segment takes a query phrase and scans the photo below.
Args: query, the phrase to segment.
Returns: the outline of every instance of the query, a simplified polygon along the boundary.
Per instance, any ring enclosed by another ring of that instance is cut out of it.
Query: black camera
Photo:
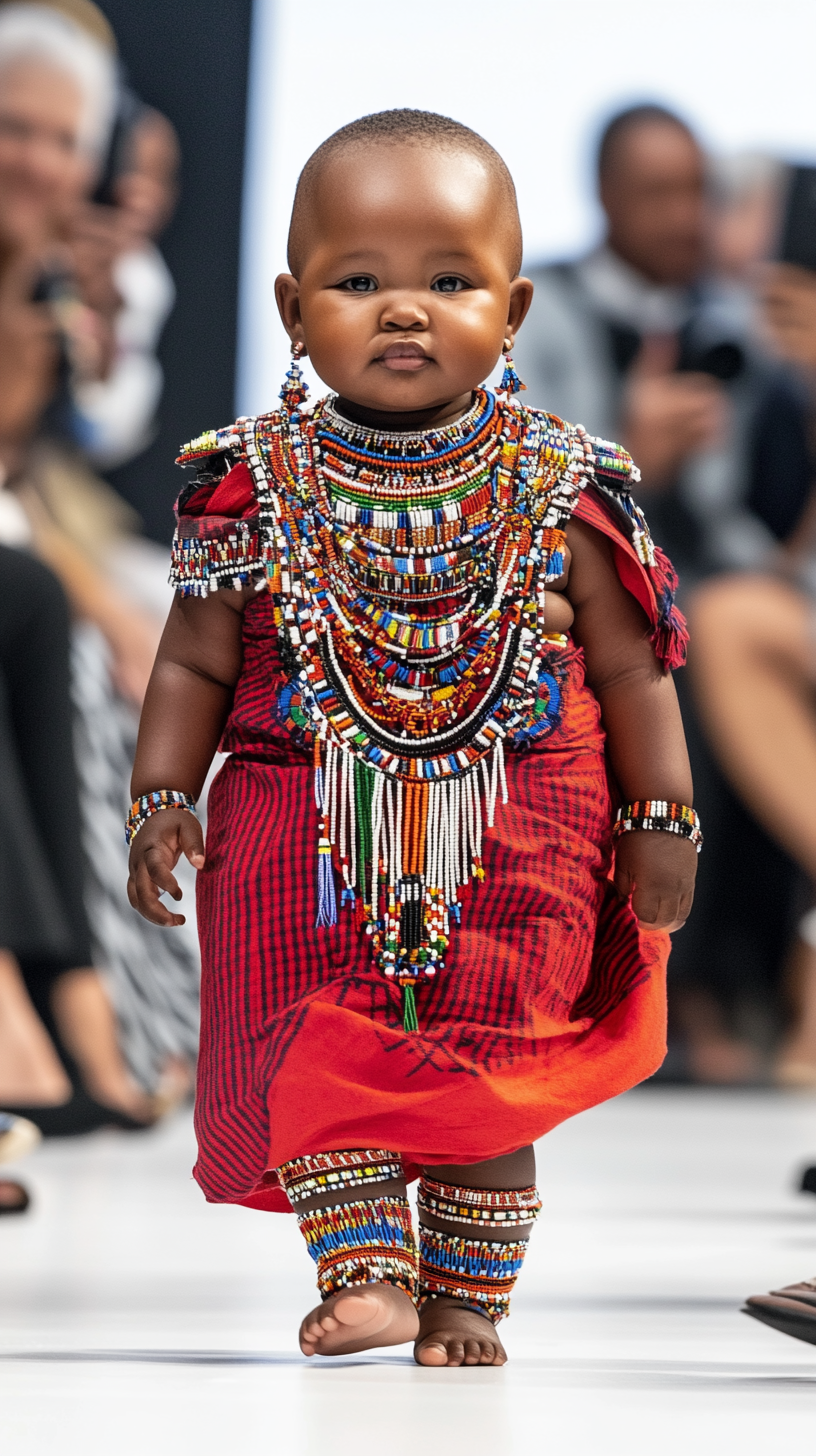
[[[731,382],[741,376],[746,364],[745,350],[739,342],[722,334],[704,314],[692,317],[680,332],[678,357],[676,367],[677,372],[697,372],[706,374],[723,383]]]

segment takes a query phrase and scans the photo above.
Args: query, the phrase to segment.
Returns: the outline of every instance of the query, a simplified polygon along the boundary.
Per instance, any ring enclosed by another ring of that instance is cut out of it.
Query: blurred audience
[[[174,131],[166,119],[141,104],[121,85],[111,27],[90,0],[55,0],[41,4],[0,4],[0,540],[17,552],[33,551],[55,572],[68,596],[74,618],[73,677],[77,753],[92,951],[83,962],[104,970],[128,1064],[142,1089],[171,1101],[187,1083],[197,1041],[197,951],[193,926],[178,938],[163,937],[132,914],[125,895],[126,861],[122,830],[138,715],[169,598],[165,553],[138,536],[138,520],[93,469],[126,460],[149,443],[162,380],[154,349],[173,298],[173,285],[153,240],[174,205],[178,154]],[[87,1006],[83,1023],[90,1028],[94,1012]]]
[[[514,354],[531,403],[583,422],[591,432],[623,441],[643,471],[638,493],[654,533],[680,570],[682,601],[694,583],[723,570],[759,569],[792,537],[803,518],[813,478],[808,394],[796,372],[766,346],[756,306],[756,268],[774,235],[780,168],[762,159],[721,168],[713,178],[702,149],[686,123],[660,106],[639,106],[614,116],[604,131],[598,155],[598,180],[607,233],[600,246],[578,261],[530,270],[537,290]],[[706,842],[692,918],[676,939],[670,969],[671,1053],[664,1074],[718,1082],[749,1081],[761,1076],[763,1055],[773,1037],[786,946],[795,917],[797,874],[787,855],[769,838],[725,780],[700,726],[684,673],[677,674]]]

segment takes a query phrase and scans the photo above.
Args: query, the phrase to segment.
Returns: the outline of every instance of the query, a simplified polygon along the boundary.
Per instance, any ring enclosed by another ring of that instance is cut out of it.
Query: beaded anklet
[[[534,1222],[541,1210],[542,1204],[536,1186],[515,1190],[488,1190],[454,1186],[432,1180],[423,1174],[419,1183],[417,1203],[419,1211],[461,1223],[472,1223],[484,1228],[502,1228],[523,1226]]]
[[[699,817],[693,809],[687,806],[663,800],[635,801],[618,809],[612,835],[616,838],[635,830],[661,831],[673,833],[692,841],[699,853],[702,847],[703,839]]]
[[[403,1178],[404,1172],[400,1159],[392,1151],[381,1149],[363,1149],[316,1154],[292,1160],[277,1169],[279,1179],[293,1205],[319,1194],[335,1194],[349,1188],[356,1188]]]
[[[529,1239],[507,1242],[468,1239],[422,1226],[420,1230],[418,1308],[422,1308],[427,1300],[442,1297],[455,1299],[485,1315],[495,1324],[509,1314],[510,1298],[527,1250]]]
[[[129,847],[136,835],[150,817],[162,810],[179,808],[196,815],[196,802],[188,795],[179,791],[169,790],[162,790],[143,795],[132,804],[125,826],[125,840]]]
[[[323,1301],[346,1287],[385,1282],[399,1288],[415,1301],[417,1289],[417,1250],[408,1201],[402,1197],[358,1201],[296,1215],[310,1253],[317,1266],[317,1285]]]

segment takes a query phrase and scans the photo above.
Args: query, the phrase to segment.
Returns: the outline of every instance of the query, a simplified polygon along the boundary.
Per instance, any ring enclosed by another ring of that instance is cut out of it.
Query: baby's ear
[[[512,349],[515,342],[515,335],[521,326],[529,310],[533,298],[534,286],[531,280],[520,275],[512,280],[510,286],[510,296],[507,325],[507,335],[510,339]]]
[[[281,320],[293,344],[304,343],[299,333],[301,320],[299,294],[301,285],[292,273],[281,273],[275,280],[275,297]]]

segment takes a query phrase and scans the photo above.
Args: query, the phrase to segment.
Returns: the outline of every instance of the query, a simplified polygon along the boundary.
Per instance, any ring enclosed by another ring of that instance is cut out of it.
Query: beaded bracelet
[[[196,815],[196,802],[188,795],[179,791],[169,790],[160,790],[142,796],[132,804],[125,826],[125,842],[129,847],[136,835],[150,817],[162,810],[179,808]]]
[[[613,829],[613,836],[617,838],[632,830],[654,830],[674,833],[691,841],[699,854],[703,841],[699,816],[693,809],[687,806],[664,800],[637,801],[621,807],[618,811]]]

